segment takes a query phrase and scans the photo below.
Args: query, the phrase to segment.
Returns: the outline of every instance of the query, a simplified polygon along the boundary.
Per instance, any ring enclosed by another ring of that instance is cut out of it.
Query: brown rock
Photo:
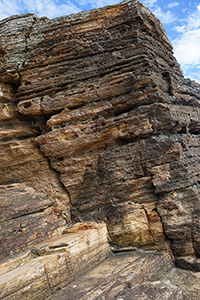
[[[1,231],[0,244],[0,258],[3,258],[28,247],[28,246],[36,244],[44,240],[60,234],[66,225],[65,219],[59,219],[55,211],[57,207],[56,203],[42,194],[37,193],[33,188],[28,187],[23,184],[13,184],[11,185],[0,185],[0,206],[1,218],[0,227]]]
[[[199,97],[200,85],[184,78],[179,65],[173,55],[172,46],[159,20],[138,0],[127,0],[119,4],[99,9],[54,19],[40,18],[32,14],[11,17],[0,22],[0,109],[0,151],[1,159],[0,172],[1,248],[0,259],[42,242],[46,243],[44,247],[34,250],[37,255],[45,256],[38,259],[38,265],[33,266],[36,285],[27,278],[32,274],[28,272],[18,294],[14,287],[18,284],[17,277],[13,274],[13,288],[1,297],[26,297],[30,285],[34,292],[29,297],[47,297],[55,289],[66,284],[71,272],[75,274],[93,264],[103,259],[107,246],[101,244],[101,236],[94,234],[95,241],[91,241],[90,264],[80,249],[75,247],[73,259],[59,254],[60,244],[52,248],[49,241],[53,236],[62,241],[61,232],[67,232],[73,236],[73,231],[89,230],[97,232],[93,221],[106,222],[109,242],[115,251],[138,248],[149,249],[165,249],[176,256],[176,265],[199,272],[200,242],[200,225],[198,219],[200,210],[199,183],[199,107]],[[148,283],[144,273],[139,270],[139,286],[125,292],[123,283],[118,284],[110,295],[124,290],[124,297],[153,297],[157,300],[159,294],[166,293],[166,299],[180,299],[180,290],[175,286],[171,287],[167,282]],[[32,264],[32,256],[26,256],[21,260]],[[15,267],[19,265],[20,259],[13,258]],[[4,260],[3,272],[10,269]],[[46,262],[46,254],[53,257]],[[71,223],[79,223],[69,229]],[[68,260],[73,263],[66,268]],[[146,274],[152,266],[148,264]],[[23,266],[24,274],[29,271]],[[82,237],[85,244],[87,235]]]
[[[111,252],[107,241],[106,234],[107,233],[105,224],[98,224],[90,223],[88,224],[84,224],[85,228],[88,226],[94,228],[86,229],[80,229],[74,228],[73,233],[54,238],[42,243],[31,249],[32,257],[29,256],[29,260],[25,259],[25,256],[21,258],[21,267],[17,264],[20,258],[19,256],[12,260],[5,266],[5,264],[0,265],[0,288],[0,299],[46,299],[55,290],[65,285],[73,280],[74,276],[80,275],[87,270],[96,265],[109,256]]]
[[[61,290],[54,293],[50,298],[50,300],[61,299],[59,300],[84,299],[92,300],[101,299],[107,300],[116,299],[120,300],[139,299],[172,299],[182,300],[180,299],[194,300],[199,298],[199,274],[190,271],[180,270],[174,267],[170,257],[167,253],[154,253],[150,251],[133,251],[131,252],[126,252],[118,253],[108,258],[93,269],[82,276],[76,279]]]

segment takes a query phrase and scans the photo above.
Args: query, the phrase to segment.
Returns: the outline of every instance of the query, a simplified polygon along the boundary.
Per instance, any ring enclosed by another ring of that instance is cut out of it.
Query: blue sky
[[[142,0],[142,2],[147,5],[156,16],[161,20],[170,40],[174,47],[174,53],[177,59],[180,64],[185,76],[197,81],[200,83],[200,1],[180,0],[175,1],[161,0]],[[29,12],[33,12],[40,16],[46,16],[50,18],[69,14],[84,10],[96,8],[107,5],[111,5],[120,2],[115,0],[39,0],[0,0],[0,19],[16,14],[20,14]]]

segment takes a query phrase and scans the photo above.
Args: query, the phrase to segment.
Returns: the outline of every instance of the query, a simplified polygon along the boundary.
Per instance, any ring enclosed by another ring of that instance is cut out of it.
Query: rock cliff
[[[200,223],[198,218],[200,211],[200,150],[200,85],[184,77],[178,63],[173,55],[172,46],[161,23],[146,6],[136,0],[128,0],[116,5],[54,19],[40,18],[33,14],[17,15],[0,21],[0,152],[1,158],[0,171],[0,210],[1,216],[0,257],[4,275],[21,264],[19,252],[27,250],[23,264],[33,261],[46,270],[41,276],[51,277],[48,255],[53,255],[51,251],[44,257],[39,250],[44,243],[50,243],[71,236],[70,227],[78,232],[85,226],[86,232],[104,225],[110,247],[105,241],[103,234],[99,234],[99,244],[91,244],[91,234],[86,234],[88,241],[83,245],[80,241],[80,253],[79,270],[86,270],[93,260],[92,255],[87,257],[87,264],[83,264],[86,244],[96,258],[94,265],[106,258],[110,253],[134,249],[163,251],[175,259],[176,266],[195,271],[200,271]],[[134,293],[143,293],[150,288],[170,295],[167,299],[197,299],[200,283],[197,284],[196,290],[182,298],[183,285],[173,288],[166,282],[162,284],[154,280],[153,285],[143,281],[153,277],[138,281],[143,285]],[[41,279],[49,288],[42,288],[45,293],[33,299],[45,299],[52,291],[70,281],[68,277],[52,284]],[[0,299],[22,299],[23,292],[6,289],[4,279]],[[49,247],[68,254],[69,261],[75,261],[72,250],[66,250],[70,243],[65,241]],[[77,299],[116,299],[109,296],[105,298],[82,298],[77,294]],[[125,291],[123,300],[134,296],[129,291]],[[187,273],[186,278],[195,277],[198,283],[198,274]],[[54,253],[55,265],[64,266],[58,260]],[[188,271],[176,271],[179,278]],[[12,266],[7,266],[8,259],[14,262]],[[99,247],[101,255],[95,255]],[[34,260],[35,255],[43,256]],[[145,297],[139,299],[148,299],[148,292]],[[72,269],[71,274],[78,274]],[[29,286],[25,279],[24,286]]]

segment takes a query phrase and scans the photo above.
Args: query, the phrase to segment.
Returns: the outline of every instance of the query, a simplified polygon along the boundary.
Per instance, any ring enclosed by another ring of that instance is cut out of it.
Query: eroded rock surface
[[[175,256],[176,265],[194,271],[200,271],[200,232],[199,215],[200,211],[199,174],[199,149],[200,127],[199,119],[200,101],[200,85],[183,77],[182,71],[173,54],[173,49],[160,22],[145,5],[136,0],[127,0],[116,5],[54,19],[40,18],[33,14],[14,16],[0,21],[0,152],[1,159],[0,170],[0,231],[0,259],[5,259],[27,248],[33,247],[54,237],[59,239],[73,224],[92,221],[105,222],[108,233],[107,237],[111,248],[114,252],[138,248],[163,250]],[[144,280],[139,287],[130,291],[124,291],[124,300],[132,297],[132,292],[139,293],[141,298],[150,297],[146,291],[154,287],[156,300],[156,290],[171,295],[170,287],[166,282],[150,284]],[[180,297],[179,288],[172,288],[172,295],[165,299]]]
[[[25,249],[26,247],[35,243],[38,243],[44,240],[61,234],[66,225],[65,220],[57,217],[55,211],[58,207],[54,205],[54,201],[46,197],[42,194],[36,193],[34,189],[23,185],[24,184],[13,184],[11,185],[0,185],[0,200],[1,222],[0,252],[0,258],[3,258],[17,251]]]
[[[31,247],[25,251],[14,255],[7,261],[3,261],[0,266],[0,299],[12,300],[43,299],[53,300],[57,299],[64,300],[80,299],[85,300],[109,300],[113,299],[124,300],[134,299],[171,300],[195,300],[200,298],[200,274],[189,271],[177,269],[174,265],[171,255],[167,251],[146,250],[122,251],[123,252],[113,254],[108,243],[106,224],[102,223],[88,222],[83,222],[66,229],[63,235],[48,240]]]
[[[200,278],[199,273],[194,273],[190,271],[175,269],[170,256],[166,253],[157,253],[153,251],[133,251],[131,252],[125,252],[116,254],[108,258],[92,270],[76,279],[61,290],[56,292],[50,298],[50,300],[58,299],[63,300],[81,299],[88,300],[108,300],[112,299],[123,300],[150,300],[148,299],[156,300],[160,299],[165,300],[184,300],[188,299],[193,300],[199,299],[200,295]]]
[[[34,299],[45,299],[49,296],[56,290],[62,287],[84,272],[93,267],[112,254],[107,239],[106,234],[107,232],[105,224],[98,224],[90,222],[80,226],[75,226],[66,234],[60,237],[55,237],[34,247],[30,247],[23,255],[15,255],[7,262],[2,263],[0,266],[0,299],[13,299],[17,300]]]

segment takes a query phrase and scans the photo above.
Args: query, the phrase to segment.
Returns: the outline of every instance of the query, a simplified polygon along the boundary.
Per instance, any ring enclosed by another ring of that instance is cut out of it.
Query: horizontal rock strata
[[[153,251],[134,251],[130,252],[118,253],[110,257],[89,272],[76,279],[61,290],[54,293],[50,298],[50,300],[61,299],[59,300],[85,299],[89,300],[98,299],[111,300],[109,299],[126,300],[133,299],[150,300],[148,299],[156,300],[160,299],[173,300],[197,300],[200,296],[200,279],[199,274],[184,270],[179,270],[174,267],[169,254],[165,253],[157,253]]]
[[[34,189],[23,185],[24,184],[14,184],[10,185],[0,185],[0,205],[1,217],[0,226],[1,230],[0,243],[0,259],[10,255],[13,253],[24,249],[29,246],[55,236],[60,235],[66,224],[65,220],[57,217],[57,207],[54,202],[54,201],[46,197],[42,194],[36,193]]]
[[[75,276],[80,275],[87,269],[93,267],[108,257],[111,253],[106,236],[107,231],[105,224],[98,224],[90,222],[80,226],[76,226],[71,229],[70,233],[66,234],[61,237],[57,237],[37,245],[36,247],[31,248],[22,256],[17,256],[13,258],[8,262],[0,265],[0,299],[21,299],[46,299],[54,291],[72,281]]]
[[[174,255],[177,266],[196,271],[200,271],[200,235],[199,214],[200,204],[199,189],[200,85],[184,77],[179,65],[173,55],[173,49],[160,22],[145,5],[136,0],[127,0],[117,5],[54,19],[40,18],[33,14],[14,16],[0,21],[0,195],[1,230],[0,243],[0,260],[8,258],[23,250],[35,248],[34,252],[36,265],[25,254],[24,261],[31,264],[36,273],[40,270],[41,278],[37,278],[39,300],[50,295],[50,291],[67,283],[71,275],[62,264],[68,249],[61,256],[53,253],[51,239],[64,240],[60,233],[66,233],[72,224],[77,223],[84,227],[83,221],[105,222],[107,229],[107,237],[113,252],[138,248],[164,250]],[[166,293],[166,299],[180,299],[184,286],[176,287],[157,279],[152,284],[147,277],[132,289],[122,289],[122,298],[139,297],[144,299]],[[92,261],[100,261],[97,248],[101,250],[100,237],[94,236],[97,241],[89,241],[95,248],[87,265],[82,257],[76,268],[86,271],[92,265]],[[33,285],[26,280],[18,290],[3,289],[2,299],[22,298]],[[62,266],[60,275],[52,275],[52,284],[46,281],[51,268],[50,255],[54,265]],[[73,264],[82,251],[76,245]],[[38,247],[44,242],[46,246],[42,251]],[[18,281],[14,271],[13,279],[16,285]],[[17,259],[14,264],[16,268],[21,260]]]
[[[138,1],[124,2],[118,5],[76,15],[49,20],[32,17],[34,21],[26,41],[27,51],[22,65],[19,69],[21,83],[17,91],[18,111],[34,120],[34,125],[40,132],[35,140],[41,151],[49,159],[51,167],[59,174],[59,179],[69,194],[73,221],[100,219],[107,223],[110,243],[117,247],[137,246],[163,248],[170,248],[166,236],[172,243],[172,249],[177,257],[182,256],[198,257],[198,221],[195,221],[198,214],[198,151],[190,149],[198,144],[199,122],[199,85],[183,78],[181,70],[172,53],[172,47],[161,24],[148,9]],[[191,205],[184,217],[182,215],[174,220],[174,212],[163,210],[169,194],[176,192],[185,195],[180,205],[186,206],[190,198],[185,191],[189,188],[196,191]],[[180,226],[180,222],[185,223],[185,227]],[[40,123],[45,117],[44,126]],[[173,215],[171,221],[169,214]]]

